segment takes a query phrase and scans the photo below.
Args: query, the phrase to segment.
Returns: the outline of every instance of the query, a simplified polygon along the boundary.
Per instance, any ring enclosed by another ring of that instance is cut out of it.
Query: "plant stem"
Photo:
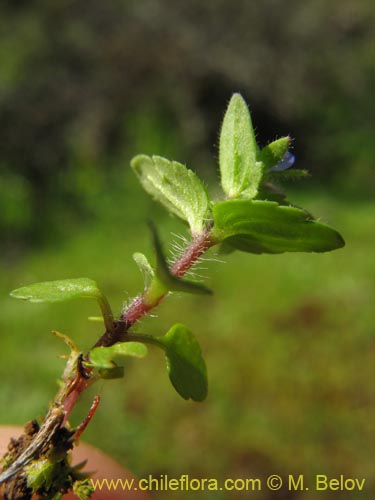
[[[171,274],[177,277],[182,277],[213,244],[210,237],[211,228],[209,228],[193,239],[183,252],[181,256],[171,265],[170,270]],[[127,329],[134,325],[137,321],[145,315],[162,301],[168,293],[161,295],[156,302],[157,303],[151,305],[146,303],[145,298],[147,292],[147,288],[143,293],[143,294],[136,297],[127,308],[121,316],[121,320],[125,322]]]
[[[47,443],[56,428],[65,424],[81,393],[95,382],[92,370],[84,367],[82,355],[79,355],[75,364],[71,367],[69,375],[63,378],[65,385],[59,389],[54,401],[54,406],[48,413],[40,430],[30,445],[25,451],[21,458],[2,475],[2,481],[8,480],[19,471],[20,467],[25,466],[35,455],[35,451],[43,447],[40,443]],[[106,318],[106,332],[94,346],[109,346],[125,338],[128,330],[132,326],[141,318],[160,303],[168,293],[162,293],[151,306],[145,302],[147,288],[143,293],[135,298],[117,321],[113,321],[109,304],[104,300],[100,304]],[[211,227],[194,238],[181,255],[170,267],[170,273],[177,277],[182,277],[214,243],[210,237]],[[49,432],[50,419],[57,407],[60,411],[60,420],[54,419],[53,431]],[[133,341],[137,339],[137,334],[128,334]],[[148,342],[153,343],[151,335]],[[97,400],[95,410],[99,403]]]
[[[140,295],[135,297],[118,321],[113,322],[117,328],[105,332],[100,339],[96,342],[95,347],[102,346],[108,347],[125,338],[127,330],[163,300],[168,293],[161,294],[152,305],[148,304],[145,300],[147,289]],[[178,259],[170,266],[170,273],[177,277],[182,277],[213,244],[210,235],[211,228],[209,228],[194,238],[186,248]],[[86,376],[89,380],[83,376],[79,376],[74,382],[74,388],[68,392],[63,403],[68,416],[69,415],[81,393],[91,384],[90,374],[88,370]]]
[[[142,294],[134,298],[132,302],[124,312],[118,321],[114,321],[115,328],[105,332],[100,339],[96,342],[95,347],[102,346],[108,347],[121,340],[125,340],[128,329],[155,307],[163,300],[167,293],[160,295],[152,305],[146,303],[145,298],[147,292],[147,288]],[[175,277],[182,277],[213,244],[210,235],[210,228],[193,239],[180,256],[170,267],[170,271]],[[67,420],[81,393],[95,381],[92,377],[90,368],[82,373],[82,364],[79,360],[75,377],[65,384],[64,396],[61,400],[65,410]],[[70,386],[68,390],[67,385],[69,382]]]

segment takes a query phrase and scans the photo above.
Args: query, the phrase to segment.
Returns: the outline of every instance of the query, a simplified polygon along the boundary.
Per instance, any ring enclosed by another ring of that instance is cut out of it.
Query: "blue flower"
[[[295,161],[295,157],[291,152],[287,151],[279,162],[268,170],[268,172],[272,172],[283,171],[288,169],[293,166],[293,165]]]

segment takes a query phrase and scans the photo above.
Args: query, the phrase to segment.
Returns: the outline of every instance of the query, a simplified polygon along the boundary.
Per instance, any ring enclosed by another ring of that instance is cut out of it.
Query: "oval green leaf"
[[[182,324],[175,324],[164,336],[158,337],[146,334],[129,333],[129,338],[139,342],[146,343],[157,346],[165,351],[167,364],[167,370],[172,384],[178,393],[185,399],[191,399],[195,401],[201,401],[206,398],[208,386],[206,365],[202,355],[200,346],[198,342],[191,332]]]
[[[160,343],[164,345],[166,356],[168,373],[173,386],[180,395],[185,399],[191,399],[195,401],[201,401],[205,399],[207,395],[208,386],[206,365],[201,353],[201,349],[199,343],[190,331],[182,324],[175,324],[167,333],[165,336],[157,338]]]
[[[213,239],[219,243],[224,241],[233,248],[247,252],[258,254],[262,253],[303,252],[326,252],[342,247],[345,243],[341,235],[335,230],[327,225],[310,219],[306,212],[298,208],[287,206],[281,206],[274,202],[245,200],[232,200],[218,203],[213,207],[214,226],[212,233]]]
[[[262,176],[262,163],[257,161],[256,155],[257,151],[257,146],[249,110],[246,103],[240,94],[234,94],[231,99],[224,117],[220,135],[219,158],[219,163],[221,175],[221,183],[224,191],[229,198],[235,198],[239,197],[252,198],[256,196]]]
[[[77,298],[92,298],[101,299],[101,293],[96,284],[93,280],[86,278],[79,278],[77,279],[69,279],[36,283],[31,285],[13,290],[10,294],[12,297],[33,302],[60,302]]]

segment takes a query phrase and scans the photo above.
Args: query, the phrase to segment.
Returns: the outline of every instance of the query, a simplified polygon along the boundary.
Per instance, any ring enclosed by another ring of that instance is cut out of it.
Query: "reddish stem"
[[[70,414],[72,410],[75,405],[78,398],[81,393],[94,382],[94,379],[89,379],[85,378],[80,375],[78,375],[73,389],[67,394],[63,400],[63,405],[65,412],[64,425],[69,418]]]
[[[192,240],[192,244],[187,247],[183,253],[171,267],[170,272],[174,275],[178,277],[182,277],[194,264],[198,260],[200,256],[208,250],[212,244],[209,237],[209,231],[206,231],[201,234]]]
[[[128,327],[132,326],[138,319],[147,314],[149,310],[151,310],[153,306],[149,305],[144,302],[144,297],[145,296],[141,295],[134,298],[134,299],[126,310],[122,316],[122,320],[126,323]]]
[[[177,277],[181,277],[194,265],[201,255],[207,251],[212,244],[210,237],[210,230],[205,230],[205,231],[193,239],[191,243],[184,251],[180,257],[172,265],[170,269],[171,274]],[[125,311],[122,316],[121,320],[125,322],[128,328],[130,327],[142,317],[155,307],[163,300],[166,295],[161,296],[156,304],[151,305],[145,303],[145,293],[135,298]]]
[[[210,230],[208,229],[193,239],[189,245],[171,267],[170,271],[174,276],[181,277],[196,263],[200,256],[208,250],[212,244],[210,237]],[[135,297],[120,319],[125,325],[126,330],[144,316],[161,302],[167,294],[162,295],[155,304],[152,305],[145,303],[145,294]],[[63,401],[64,408],[66,412],[66,420],[67,420],[79,396],[94,380],[89,378],[89,373],[83,374],[79,373],[70,390]],[[108,345],[100,341],[95,345]]]

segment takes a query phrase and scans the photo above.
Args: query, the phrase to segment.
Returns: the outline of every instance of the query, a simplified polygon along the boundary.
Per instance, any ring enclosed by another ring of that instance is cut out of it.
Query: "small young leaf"
[[[234,94],[231,99],[225,115],[220,134],[219,161],[221,176],[221,183],[224,191],[230,199],[239,197],[252,198],[256,196],[262,176],[262,163],[257,161],[256,157],[257,147],[254,132],[248,107],[240,94]]]
[[[145,285],[146,287],[151,283],[155,273],[152,267],[149,263],[145,255],[141,253],[138,252],[133,254],[133,258],[142,274],[144,278]]]
[[[93,280],[86,278],[79,278],[77,279],[71,279],[43,282],[37,283],[24,287],[13,290],[10,294],[12,297],[33,302],[59,302],[77,298],[82,298],[86,297],[99,299],[101,297],[101,293],[96,284]]]
[[[329,226],[309,219],[308,214],[300,209],[288,206],[281,206],[274,202],[243,200],[233,200],[218,203],[213,207],[214,225],[212,235],[218,242],[224,241],[231,246],[236,249],[252,253],[275,253],[303,251],[308,252],[323,252],[333,250],[344,246],[345,242],[339,233]]]
[[[276,140],[270,143],[266,146],[259,152],[257,156],[258,160],[262,162],[266,170],[273,168],[283,159],[288,150],[290,143],[290,137],[286,136]]]
[[[197,234],[201,233],[205,225],[209,210],[209,199],[203,184],[193,171],[188,169],[183,165],[177,162],[168,160],[158,156],[149,157],[144,155],[139,155],[131,160],[131,166],[138,177],[144,189],[171,212],[189,223],[192,234]]]
[[[95,367],[101,369],[111,369],[117,367],[116,363],[113,360],[118,357],[125,357],[129,356],[143,358],[147,353],[147,348],[144,344],[137,342],[120,342],[108,347],[96,347],[91,350],[89,354],[90,363]]]

